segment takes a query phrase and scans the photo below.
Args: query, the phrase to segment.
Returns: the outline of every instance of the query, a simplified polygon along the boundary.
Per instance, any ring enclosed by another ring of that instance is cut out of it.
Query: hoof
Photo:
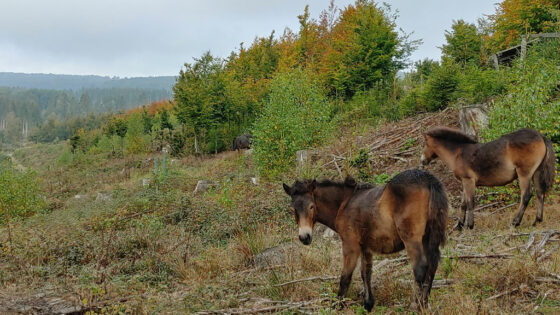
[[[470,224],[467,225],[468,229],[472,230],[474,227],[474,223]]]
[[[364,301],[364,308],[369,312],[373,309],[374,303],[373,299],[369,301]]]
[[[512,223],[512,226],[517,227],[520,225],[520,220],[518,220],[514,219]]]
[[[462,231],[463,227],[463,224],[459,222],[457,222],[457,223],[453,228],[454,231]]]
[[[532,225],[532,226],[536,226],[537,224],[542,222],[542,219],[540,219],[536,218],[533,224]]]

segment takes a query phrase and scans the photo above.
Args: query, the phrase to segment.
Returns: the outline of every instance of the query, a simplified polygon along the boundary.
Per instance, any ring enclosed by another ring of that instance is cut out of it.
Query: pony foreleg
[[[463,185],[465,200],[466,218],[466,226],[470,229],[474,229],[474,208],[475,186],[475,180],[468,178],[463,178]]]
[[[366,250],[362,251],[361,270],[361,274],[363,282],[364,288],[364,307],[368,312],[372,309],[374,304],[374,300],[372,291],[371,286],[372,264],[372,254]]]
[[[342,274],[340,280],[340,286],[338,296],[340,298],[345,296],[348,290],[349,286],[351,282],[353,272],[356,266],[358,258],[360,254],[359,246],[358,248],[349,244],[343,243],[343,260],[344,262]]]
[[[463,227],[465,222],[465,218],[467,206],[465,194],[463,189],[463,191],[461,194],[461,203],[459,216],[458,221],[454,229],[455,230],[461,231]]]

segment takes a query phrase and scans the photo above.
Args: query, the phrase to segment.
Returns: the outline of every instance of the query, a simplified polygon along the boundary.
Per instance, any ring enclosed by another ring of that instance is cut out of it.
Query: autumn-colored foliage
[[[125,112],[125,116],[131,115],[136,113],[140,113],[144,112],[144,109],[148,113],[153,116],[163,109],[170,110],[173,106],[174,105],[172,101],[164,99],[165,100],[154,101],[147,105],[133,108]]]
[[[492,34],[487,37],[487,44],[489,49],[493,51],[498,51],[509,47],[519,43],[520,36],[524,34],[528,34],[559,31],[560,1],[556,0],[505,0],[498,4],[495,14],[489,16],[492,26]]]

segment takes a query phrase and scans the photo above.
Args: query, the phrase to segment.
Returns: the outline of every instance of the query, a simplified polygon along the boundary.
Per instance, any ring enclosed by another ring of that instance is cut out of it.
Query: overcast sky
[[[209,50],[215,55],[225,57],[243,41],[248,46],[256,36],[268,36],[272,30],[281,35],[285,28],[298,29],[297,15],[302,13],[306,3],[309,4],[312,17],[317,17],[321,11],[328,7],[330,0],[196,0],[0,0],[0,72],[52,73],[63,74],[91,74],[117,76],[139,76],[176,75],[183,64]],[[438,48],[444,41],[444,31],[450,28],[453,20],[462,19],[473,23],[478,18],[494,12],[495,0],[387,0],[389,4],[401,14],[396,23],[406,32],[414,32],[413,38],[424,42],[412,56],[412,61],[426,58],[439,59],[441,54]],[[340,8],[355,1],[335,0],[335,5]]]

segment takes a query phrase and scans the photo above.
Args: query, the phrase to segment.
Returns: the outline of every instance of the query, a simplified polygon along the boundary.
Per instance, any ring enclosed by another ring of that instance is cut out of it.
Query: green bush
[[[260,173],[267,177],[275,177],[295,164],[295,153],[299,150],[318,146],[327,138],[334,126],[331,121],[332,107],[329,103],[324,93],[312,79],[308,73],[300,70],[279,74],[271,81],[271,90],[268,100],[265,104],[262,115],[255,122],[253,130],[253,140],[255,161]]]
[[[461,99],[470,104],[485,102],[491,97],[493,96],[502,94],[505,90],[507,83],[505,73],[505,71],[499,71],[488,68],[482,68],[472,64],[466,66],[459,72],[457,89],[454,93],[454,99]]]
[[[550,40],[533,47],[529,52],[525,62],[517,61],[510,73],[511,83],[503,97],[496,101],[490,115],[489,125],[482,135],[488,140],[494,139],[506,133],[522,128],[532,127],[540,131],[555,142],[560,144],[560,91],[559,87],[560,77],[560,40]]]
[[[40,189],[36,175],[31,171],[19,171],[13,168],[11,164],[7,162],[0,163],[0,210],[7,211],[8,217],[12,219],[29,217],[40,210],[45,208],[45,200],[43,196],[40,192]],[[0,223],[5,223],[5,212],[0,217]]]
[[[457,64],[450,62],[445,62],[440,66],[433,70],[427,81],[423,91],[423,102],[426,110],[433,111],[442,109],[448,106],[450,102],[456,99],[455,92],[459,82],[459,72],[460,68]]]

